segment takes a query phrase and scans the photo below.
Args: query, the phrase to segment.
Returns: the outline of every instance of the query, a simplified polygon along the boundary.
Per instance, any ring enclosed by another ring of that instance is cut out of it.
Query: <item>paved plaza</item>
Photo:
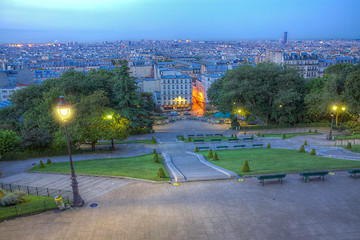
[[[221,133],[227,136],[240,133],[228,129],[230,125],[214,125],[198,121],[180,121],[155,127],[156,134],[150,135],[131,136],[132,139],[141,139],[154,137],[162,143],[157,145],[135,144],[117,145],[118,149],[112,153],[86,154],[73,156],[75,161],[91,159],[134,156],[153,152],[154,145],[159,152],[168,154],[176,168],[189,178],[187,182],[180,182],[180,186],[173,186],[170,182],[154,183],[146,181],[105,177],[79,176],[79,189],[87,204],[82,208],[56,213],[51,211],[36,215],[14,219],[0,223],[0,239],[226,239],[360,239],[360,178],[356,179],[352,177],[345,171],[334,171],[334,175],[325,176],[325,181],[315,178],[308,182],[303,181],[298,174],[288,174],[282,185],[276,181],[266,181],[263,187],[256,178],[249,177],[239,181],[235,178],[226,178],[215,169],[200,163],[198,158],[188,153],[194,150],[195,144],[178,142],[176,138],[178,134],[186,135],[190,134]],[[0,182],[42,187],[46,187],[71,190],[69,176],[64,174],[28,173],[25,172],[42,158],[20,161],[0,162],[0,167],[4,177]],[[271,142],[272,147],[279,148],[299,149],[305,140],[322,155],[353,160],[360,160],[360,155],[339,148],[327,146],[332,144],[322,135],[299,136],[285,140],[256,138],[257,144]],[[53,162],[68,161],[68,156],[51,157]],[[100,206],[91,209],[88,205],[95,202]],[[195,181],[205,179],[209,181]]]

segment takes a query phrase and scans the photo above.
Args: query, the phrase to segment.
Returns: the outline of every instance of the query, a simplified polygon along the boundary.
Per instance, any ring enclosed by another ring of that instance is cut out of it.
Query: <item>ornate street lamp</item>
[[[343,107],[342,106],[341,111],[342,109],[341,120],[339,128],[339,132],[340,131],[342,130],[343,116],[346,109],[347,108]]]
[[[329,136],[329,140],[332,140],[332,131],[334,119],[335,111],[337,110],[337,106],[335,105],[331,108],[333,108],[334,112],[332,116],[331,126],[330,129]]]
[[[71,184],[73,191],[73,197],[72,206],[75,207],[82,207],[84,203],[84,201],[81,197],[79,193],[78,186],[78,182],[77,182],[72,159],[70,143],[68,134],[67,123],[68,118],[69,120],[70,114],[70,107],[66,101],[64,100],[64,96],[60,96],[60,101],[57,107],[58,112],[65,125],[65,130],[66,134],[68,151],[69,155],[71,170],[71,177],[70,179],[72,180]]]

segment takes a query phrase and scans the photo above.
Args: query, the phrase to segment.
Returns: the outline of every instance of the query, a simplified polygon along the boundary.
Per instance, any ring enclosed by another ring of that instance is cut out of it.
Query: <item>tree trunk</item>
[[[114,144],[114,139],[111,139],[112,151],[116,150],[115,149]]]
[[[95,149],[96,142],[91,142],[92,150],[93,152]]]

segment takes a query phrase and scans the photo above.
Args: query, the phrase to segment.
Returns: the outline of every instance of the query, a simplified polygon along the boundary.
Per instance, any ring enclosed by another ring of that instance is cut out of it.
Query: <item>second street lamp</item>
[[[66,101],[64,100],[64,96],[60,96],[60,101],[57,107],[59,115],[64,122],[65,126],[65,130],[66,134],[67,144],[70,162],[71,172],[71,180],[72,180],[71,184],[73,191],[73,197],[72,206],[75,207],[82,207],[84,203],[84,201],[81,197],[78,188],[78,183],[76,177],[76,176],[73,165],[71,150],[67,126],[67,120],[69,119],[70,115],[70,107]]]
[[[332,113],[332,118],[330,130],[329,135],[329,140],[332,140],[332,131],[334,119],[335,111],[337,110],[337,106],[335,104],[332,108],[334,111],[333,115]]]

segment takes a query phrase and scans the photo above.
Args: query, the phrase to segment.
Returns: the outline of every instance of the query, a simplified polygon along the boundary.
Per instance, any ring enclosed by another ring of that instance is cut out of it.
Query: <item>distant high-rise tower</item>
[[[284,32],[284,37],[283,42],[284,46],[287,42],[287,32]]]

